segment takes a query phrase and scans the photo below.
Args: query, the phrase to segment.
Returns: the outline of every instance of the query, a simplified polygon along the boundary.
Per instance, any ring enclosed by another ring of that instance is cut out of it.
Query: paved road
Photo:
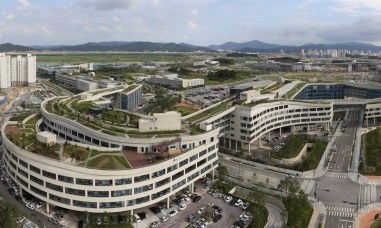
[[[281,217],[282,210],[278,207],[272,204],[268,203],[266,203],[265,206],[267,208],[269,215],[269,220],[265,227],[266,228],[278,228],[282,227],[283,223]]]
[[[346,173],[349,169],[349,165],[350,159],[352,155],[352,148],[354,143],[358,116],[358,111],[352,111],[349,113],[349,117],[346,123],[343,127],[345,130],[340,137],[337,137],[335,141],[336,151],[333,155],[329,166],[327,171],[342,172]]]

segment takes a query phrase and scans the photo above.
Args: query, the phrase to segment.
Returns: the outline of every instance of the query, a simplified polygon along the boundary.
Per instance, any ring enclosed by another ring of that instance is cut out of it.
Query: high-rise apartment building
[[[0,53],[0,93],[9,93],[11,90],[11,64],[10,66],[11,60],[11,56],[5,55],[4,53]]]
[[[15,56],[7,55],[4,53],[0,53],[0,93],[9,93],[12,86],[36,86],[36,56],[32,56],[30,53],[25,56],[19,55]]]

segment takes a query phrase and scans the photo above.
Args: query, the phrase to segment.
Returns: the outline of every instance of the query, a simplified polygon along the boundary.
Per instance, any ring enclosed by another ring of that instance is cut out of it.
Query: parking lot
[[[186,227],[190,224],[187,220],[189,216],[193,214],[197,214],[198,210],[202,207],[207,208],[207,204],[211,203],[218,206],[222,209],[222,218],[214,224],[211,218],[208,227],[212,228],[223,227],[230,227],[234,221],[236,221],[240,214],[242,214],[243,210],[242,208],[226,203],[224,199],[220,199],[211,195],[206,192],[209,190],[203,189],[204,184],[198,181],[194,184],[197,186],[197,194],[201,196],[201,198],[197,203],[193,203],[191,199],[188,201],[183,201],[180,203],[186,205],[186,207],[183,211],[179,211],[179,205],[175,204],[172,208],[166,209],[162,212],[155,214],[148,207],[134,211],[134,213],[145,212],[150,216],[140,222],[139,222],[137,227],[150,227],[151,223],[155,221],[160,221],[160,218],[167,215],[172,211],[176,210],[179,212],[173,217],[164,222],[159,222],[159,225],[155,227],[163,228],[168,227]],[[226,225],[229,219],[229,226]]]
[[[229,88],[223,87],[214,87],[216,88],[212,88],[203,90],[202,89],[191,92],[185,95],[188,97],[192,100],[194,101],[198,101],[207,104],[212,102],[219,101],[225,99],[229,97]]]

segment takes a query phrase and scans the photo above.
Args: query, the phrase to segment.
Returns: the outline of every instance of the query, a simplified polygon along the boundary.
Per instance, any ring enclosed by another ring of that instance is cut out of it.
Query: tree
[[[266,178],[266,185],[268,189],[269,187],[269,178]]]
[[[281,182],[278,185],[278,189],[280,189],[286,192],[286,197],[288,197],[290,192],[290,196],[292,196],[298,193],[299,193],[300,189],[300,183],[295,179],[291,179],[287,178],[279,181]]]
[[[225,179],[226,177],[229,173],[226,166],[224,166],[221,164],[219,164],[217,168],[216,169],[216,170],[218,174],[218,182],[220,186],[220,189],[222,189],[222,183]]]

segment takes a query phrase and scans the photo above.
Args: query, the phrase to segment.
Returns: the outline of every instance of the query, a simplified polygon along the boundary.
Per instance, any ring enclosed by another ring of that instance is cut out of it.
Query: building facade
[[[0,92],[3,93],[9,93],[11,90],[11,57],[8,55],[3,54],[5,53],[0,53]]]
[[[26,56],[19,55],[11,57],[11,82],[12,86],[35,86],[36,84],[36,56],[32,56],[31,54],[27,54]]]

